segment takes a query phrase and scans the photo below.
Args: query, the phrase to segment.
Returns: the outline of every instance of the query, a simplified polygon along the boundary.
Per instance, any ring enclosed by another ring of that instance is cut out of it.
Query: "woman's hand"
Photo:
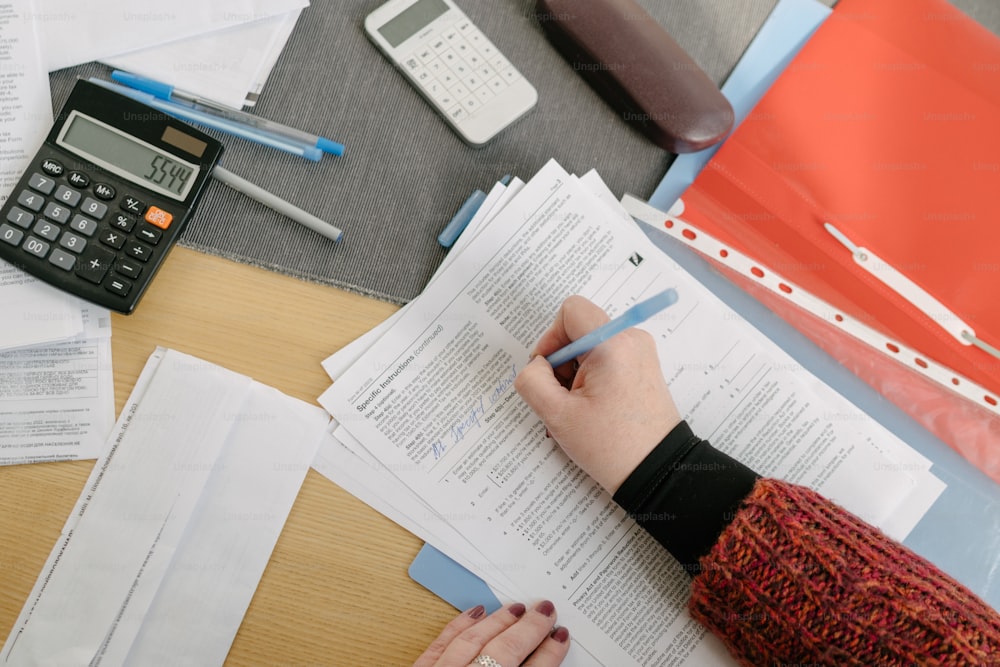
[[[449,623],[438,637],[416,661],[413,667],[467,667],[471,665],[487,667],[556,667],[561,664],[569,649],[569,632],[564,628],[555,626],[556,616],[554,605],[548,601],[541,601],[530,610],[520,603],[510,604],[487,616],[481,605],[461,614]]]
[[[614,493],[637,466],[681,420],[660,369],[655,342],[647,332],[633,328],[617,334],[575,361],[553,370],[544,357],[606,323],[610,319],[603,310],[583,297],[571,296],[563,303],[552,326],[542,335],[532,354],[536,355],[517,377],[514,387],[544,422],[550,434],[574,461],[609,492]]]

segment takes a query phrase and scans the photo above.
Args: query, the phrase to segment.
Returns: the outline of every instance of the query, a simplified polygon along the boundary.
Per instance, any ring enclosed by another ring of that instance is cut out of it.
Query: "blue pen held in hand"
[[[557,351],[547,356],[546,359],[553,368],[557,367],[593,349],[616,334],[641,323],[663,310],[677,302],[678,296],[676,289],[668,288],[662,292],[633,306],[617,317]]]

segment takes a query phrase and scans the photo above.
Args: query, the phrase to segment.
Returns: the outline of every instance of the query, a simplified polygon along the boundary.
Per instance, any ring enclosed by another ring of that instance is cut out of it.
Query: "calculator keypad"
[[[435,101],[453,122],[460,125],[487,104],[507,87],[522,78],[518,71],[468,19],[463,19],[401,59],[403,66],[425,95]]]
[[[117,297],[127,297],[140,279],[148,279],[147,268],[170,244],[161,242],[174,221],[175,214],[158,205],[148,205],[134,193],[120,192],[122,185],[108,183],[104,174],[77,168],[68,170],[56,158],[44,157],[31,166],[18,186],[13,202],[0,224],[0,243],[16,248],[27,256],[42,260],[66,277],[78,279],[97,286]],[[18,259],[5,252],[4,257],[16,263]]]

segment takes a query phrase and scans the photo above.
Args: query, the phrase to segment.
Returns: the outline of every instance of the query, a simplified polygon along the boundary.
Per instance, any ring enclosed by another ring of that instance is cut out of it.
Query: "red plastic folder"
[[[840,0],[834,11],[684,194],[684,219],[852,317],[920,352],[915,364],[923,364],[922,356],[955,371],[954,383],[970,380],[985,388],[981,401],[995,408],[1000,391],[1000,360],[985,350],[962,342],[944,328],[951,317],[969,325],[979,340],[1000,348],[1000,51],[1000,39],[943,0]],[[950,317],[927,311],[859,266],[846,246],[826,230],[828,222],[858,246],[868,250],[950,311]]]

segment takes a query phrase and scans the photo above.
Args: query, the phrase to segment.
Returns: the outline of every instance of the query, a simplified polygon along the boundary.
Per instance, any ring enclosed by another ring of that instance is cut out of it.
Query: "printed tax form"
[[[661,364],[682,413],[696,432],[761,472],[812,486],[876,525],[892,525],[897,538],[912,527],[914,503],[927,509],[943,487],[928,471],[929,463],[802,368],[657,250],[633,223],[607,207],[575,178],[551,161],[473,237],[419,296],[380,332],[366,339],[367,350],[346,352],[354,359],[320,400],[341,425],[320,455],[326,475],[352,478],[352,491],[373,498],[373,503],[492,584],[501,595],[555,601],[562,624],[574,629],[573,664],[636,665],[731,665],[731,657],[684,612],[689,579],[679,566],[546,436],[544,426],[512,389],[513,380],[566,295],[583,293],[615,316],[633,303],[673,285],[681,297],[677,304],[641,325],[657,339]]]

